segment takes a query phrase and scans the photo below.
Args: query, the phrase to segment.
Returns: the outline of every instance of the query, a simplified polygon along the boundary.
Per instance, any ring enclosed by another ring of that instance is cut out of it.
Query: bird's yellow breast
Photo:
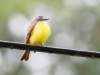
[[[31,33],[31,35],[29,39],[29,44],[41,44],[45,43],[45,42],[51,33],[50,29],[47,23],[43,21],[39,21],[41,22],[37,22],[36,25]]]

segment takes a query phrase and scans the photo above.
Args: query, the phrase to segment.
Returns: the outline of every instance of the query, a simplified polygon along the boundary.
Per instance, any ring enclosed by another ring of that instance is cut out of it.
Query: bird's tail
[[[24,61],[22,60],[28,61],[29,57],[30,59],[30,53],[31,55],[30,51],[25,51],[20,60],[20,61]]]

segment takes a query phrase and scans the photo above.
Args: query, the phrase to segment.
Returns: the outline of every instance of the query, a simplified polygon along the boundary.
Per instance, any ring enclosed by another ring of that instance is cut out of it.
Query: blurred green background
[[[15,42],[19,42],[23,43],[26,33],[27,28],[29,24],[35,17],[39,15],[43,15],[45,17],[50,19],[51,20],[47,21],[51,29],[51,35],[45,44],[45,45],[57,47],[67,48],[83,50],[100,51],[100,4],[100,0],[0,0],[0,40],[10,41]],[[99,75],[100,73],[100,60],[98,59],[94,59],[79,57],[66,56],[64,55],[50,54],[37,52],[32,54],[31,59],[27,62],[20,62],[19,60],[23,52],[24,51],[18,50],[14,50],[8,49],[2,48],[4,49],[0,49],[0,75]]]

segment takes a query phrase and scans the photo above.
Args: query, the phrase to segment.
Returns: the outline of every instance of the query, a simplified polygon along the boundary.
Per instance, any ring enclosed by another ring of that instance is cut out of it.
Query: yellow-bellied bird
[[[27,31],[27,36],[26,34],[25,42],[26,44],[37,45],[43,45],[46,41],[50,35],[51,33],[50,28],[46,22],[48,19],[47,19],[42,16],[39,16],[37,17],[31,22]],[[30,53],[31,51],[26,50],[22,56],[20,60],[21,61],[25,60],[26,62],[30,57]]]

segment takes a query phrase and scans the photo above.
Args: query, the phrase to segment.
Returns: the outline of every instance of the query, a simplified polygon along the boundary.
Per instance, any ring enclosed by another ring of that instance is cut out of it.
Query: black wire
[[[74,56],[84,57],[95,58],[100,58],[100,52],[91,51],[81,50],[71,49],[61,48],[55,47],[43,46],[39,46],[35,45],[37,46],[33,45],[25,44],[16,42],[4,41],[0,40],[0,47],[3,48],[1,47],[6,48],[15,49],[26,50],[30,50],[36,52],[36,51],[39,52],[44,52],[48,53],[52,54],[50,53],[57,54],[67,55]]]

